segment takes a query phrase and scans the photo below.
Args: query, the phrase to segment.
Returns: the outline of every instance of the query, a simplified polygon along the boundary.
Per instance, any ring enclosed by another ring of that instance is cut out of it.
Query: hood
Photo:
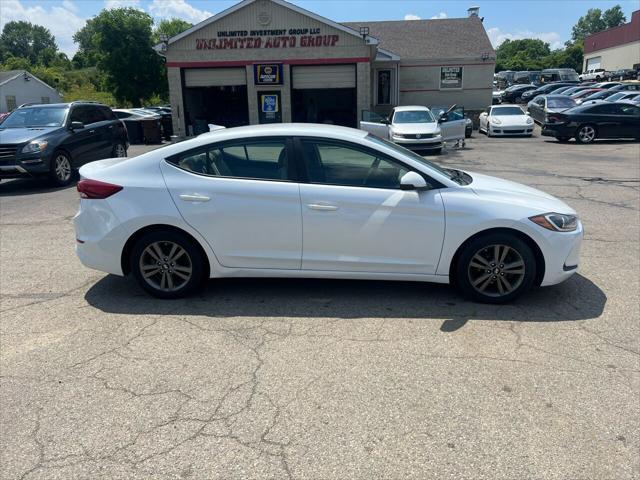
[[[537,189],[529,187],[525,185],[495,177],[471,172],[466,172],[473,177],[473,181],[469,186],[477,195],[512,205],[516,205],[528,207],[541,213],[553,212],[565,214],[575,214],[576,212],[564,202],[549,194]]]
[[[428,123],[416,123],[394,124],[391,125],[391,133],[408,134],[431,134],[440,133],[440,128],[438,122],[430,122]]]
[[[16,144],[25,143],[55,131],[63,128],[61,127],[40,127],[18,128],[2,128],[0,124],[0,143],[5,144]]]
[[[497,127],[503,126],[505,127],[512,126],[522,126],[528,124],[527,120],[530,118],[528,115],[522,114],[524,115],[492,115],[491,118],[495,118],[499,119],[501,123]]]

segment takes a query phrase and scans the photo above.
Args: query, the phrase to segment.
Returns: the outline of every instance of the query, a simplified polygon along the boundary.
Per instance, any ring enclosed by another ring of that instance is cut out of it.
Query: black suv
[[[63,186],[71,182],[74,171],[84,164],[95,160],[113,157],[123,157],[127,156],[128,140],[126,128],[108,106],[90,102],[73,102],[64,104],[43,104],[22,106],[15,110],[0,123],[0,179],[6,178],[48,176],[55,185]]]

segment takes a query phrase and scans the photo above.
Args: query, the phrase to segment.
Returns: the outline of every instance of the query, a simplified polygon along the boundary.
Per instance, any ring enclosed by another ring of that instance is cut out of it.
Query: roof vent
[[[468,17],[479,17],[479,11],[480,7],[478,6],[472,6],[467,9],[468,14]]]

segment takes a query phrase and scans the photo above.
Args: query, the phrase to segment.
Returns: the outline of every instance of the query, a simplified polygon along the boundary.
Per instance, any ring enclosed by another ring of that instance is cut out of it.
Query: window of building
[[[11,112],[13,110],[17,108],[16,97],[12,95],[7,95],[6,97],[7,111]]]
[[[387,105],[391,104],[391,86],[392,72],[389,68],[388,70],[377,70],[377,105]]]

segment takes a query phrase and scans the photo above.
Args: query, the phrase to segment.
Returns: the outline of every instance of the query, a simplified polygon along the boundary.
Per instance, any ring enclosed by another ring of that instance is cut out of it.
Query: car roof
[[[253,125],[220,129],[213,132],[208,132],[198,136],[198,139],[202,138],[209,140],[215,139],[220,141],[257,136],[301,136],[324,137],[338,138],[346,140],[352,139],[355,140],[365,138],[369,133],[365,131],[346,127],[323,124],[301,123],[280,123],[278,124],[273,124]]]
[[[415,110],[424,111],[428,110],[430,109],[425,106],[414,105],[412,106],[399,106],[394,108],[395,111],[417,111]]]

